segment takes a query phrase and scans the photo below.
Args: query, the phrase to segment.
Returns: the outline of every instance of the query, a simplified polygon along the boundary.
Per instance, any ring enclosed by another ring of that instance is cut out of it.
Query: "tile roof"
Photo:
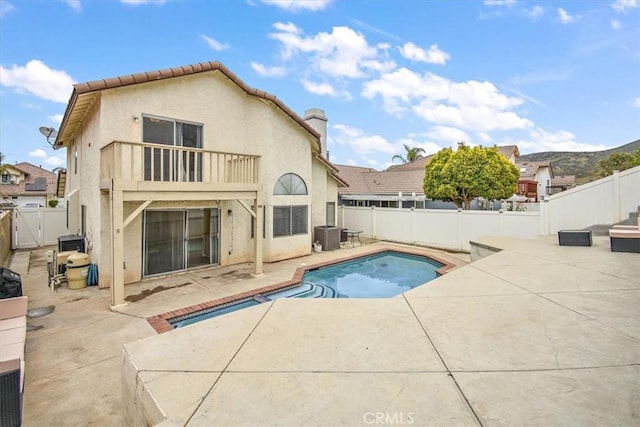
[[[25,180],[24,180],[18,184],[0,184],[0,196],[24,196],[31,195],[35,196],[54,195],[56,191],[57,181],[57,177],[55,173],[38,166],[36,166],[27,162],[23,162],[8,166],[10,166],[21,171],[25,174]],[[46,189],[42,191],[30,190],[26,189],[32,186],[36,182],[36,178],[46,178]]]
[[[569,187],[576,186],[576,176],[574,175],[564,175],[562,176],[556,176],[551,179],[551,186],[567,186]]]
[[[504,146],[498,146],[496,147],[500,153],[504,156],[508,158],[509,158],[513,153],[515,158],[519,157],[520,155],[518,147],[515,145],[508,145]]]
[[[432,154],[427,156],[417,159],[413,161],[398,165],[393,165],[388,168],[387,171],[412,171],[419,170],[424,172],[426,166],[436,154]]]
[[[424,174],[424,170],[394,171],[377,171],[371,168],[342,165],[336,165],[339,172],[339,176],[345,180],[349,185],[349,187],[338,189],[339,194],[363,194],[394,195],[400,192],[407,194],[415,193],[418,194],[423,194],[423,190],[422,186]]]
[[[216,61],[210,61],[194,64],[134,74],[125,75],[75,84],[69,101],[54,145],[59,148],[64,144],[65,140],[73,135],[78,119],[70,120],[77,103],[79,109],[86,110],[90,109],[92,102],[78,102],[81,97],[88,94],[97,93],[103,90],[116,88],[166,79],[174,78],[206,72],[219,71],[250,95],[256,96],[273,103],[313,136],[319,138],[320,134],[301,117],[293,111],[274,95],[258,89],[252,88],[220,62]],[[67,125],[73,125],[73,129],[67,129]],[[79,113],[84,116],[86,111]]]
[[[94,100],[80,98],[93,96],[103,90],[179,77],[207,72],[220,72],[242,89],[248,94],[271,102],[296,122],[316,139],[317,148],[320,149],[320,133],[279,99],[275,96],[265,91],[253,88],[248,85],[219,61],[210,61],[170,68],[91,81],[74,85],[71,97],[66,108],[54,147],[59,148],[63,146],[68,138],[72,137],[77,127],[93,104]],[[340,181],[335,172],[335,167],[326,159],[322,156],[321,161],[328,167],[332,176]]]
[[[516,162],[516,166],[520,171],[520,178],[525,179],[534,178],[539,168],[546,167],[550,168],[550,161],[542,161],[540,162]]]

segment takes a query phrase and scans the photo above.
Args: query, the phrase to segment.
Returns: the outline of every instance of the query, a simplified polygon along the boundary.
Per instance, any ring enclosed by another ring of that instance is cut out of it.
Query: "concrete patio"
[[[377,246],[395,246],[385,242],[317,254],[265,266],[265,276],[251,278],[249,265],[197,271],[143,282],[126,288],[133,301],[119,313],[108,310],[108,290],[47,290],[43,250],[16,253],[11,267],[21,273],[31,308],[53,305],[57,308],[51,315],[29,320],[24,415],[24,425],[123,425],[162,423],[166,425],[358,425],[385,424],[442,425],[638,425],[640,419],[640,255],[610,252],[607,238],[595,237],[593,247],[559,247],[555,238],[527,239],[483,238],[481,245],[503,250],[467,265],[468,255],[424,250],[462,266],[427,284],[390,300],[277,300],[159,335],[148,325],[148,316],[289,279],[297,267],[355,254]]]

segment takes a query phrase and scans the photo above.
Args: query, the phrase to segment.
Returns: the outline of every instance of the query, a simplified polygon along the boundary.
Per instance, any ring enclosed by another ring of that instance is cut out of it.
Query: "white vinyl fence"
[[[579,229],[599,224],[613,224],[628,218],[631,212],[637,212],[640,205],[640,166],[639,166],[609,176],[548,197],[540,206],[542,222],[542,234],[555,234],[558,230],[569,229]]]
[[[635,167],[549,197],[535,208],[528,205],[526,211],[486,211],[446,209],[418,209],[355,207],[340,206],[338,218],[338,226],[362,231],[362,236],[372,238],[460,251],[470,251],[469,241],[486,235],[508,237],[533,238],[543,235],[552,235],[563,229],[581,229],[600,224],[613,224],[628,218],[631,212],[637,212],[640,207],[640,167]]]
[[[537,237],[540,233],[540,212],[479,211],[382,208],[358,207],[342,207],[339,212],[339,227],[361,230],[363,237],[421,245],[457,251],[470,251],[469,241],[486,235],[529,238]]]
[[[13,211],[12,249],[22,249],[38,247],[57,244],[59,236],[68,235],[66,213],[66,209],[56,208],[21,208],[15,207]]]

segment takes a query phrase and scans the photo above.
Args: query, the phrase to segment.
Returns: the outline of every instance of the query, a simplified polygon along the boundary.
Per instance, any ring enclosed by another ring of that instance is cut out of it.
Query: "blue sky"
[[[541,151],[602,150],[640,139],[640,0],[527,1],[523,0],[246,0],[0,0],[0,149],[8,163],[27,161],[51,169],[64,165],[64,152],[52,150],[38,130],[41,125],[58,128],[74,83],[219,59],[249,85],[276,95],[301,116],[311,107],[323,108],[329,120],[328,145],[332,162],[385,169],[395,154],[403,154],[403,144],[420,147],[431,153],[462,141],[475,145],[517,144],[522,154]]]

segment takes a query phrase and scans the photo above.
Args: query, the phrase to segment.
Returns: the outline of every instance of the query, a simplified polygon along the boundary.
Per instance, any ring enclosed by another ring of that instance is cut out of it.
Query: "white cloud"
[[[54,102],[67,103],[72,90],[72,85],[76,82],[64,71],[51,69],[40,60],[31,60],[24,66],[12,65],[9,69],[0,65],[0,85],[12,88],[18,93],[30,93],[40,98]]]
[[[544,15],[544,9],[542,6],[536,5],[529,9],[525,9],[525,15],[534,21],[538,19]]]
[[[470,142],[469,134],[457,128],[444,126],[433,126],[425,135],[430,138],[435,140],[444,142],[448,144],[454,144],[461,141],[466,142]]]
[[[0,17],[2,17],[6,16],[15,10],[15,6],[11,3],[8,1],[4,0],[0,0]]]
[[[59,155],[53,155],[45,158],[44,163],[54,167],[67,165],[66,164],[66,159],[63,157]]]
[[[305,79],[301,79],[301,82],[305,90],[311,93],[318,95],[325,95],[333,97],[341,97],[347,99],[351,99],[350,93],[346,92],[337,91],[331,84],[326,82],[318,83],[310,81]]]
[[[622,28],[622,24],[620,21],[613,19],[611,21],[611,25],[612,29],[616,30],[620,30]]]
[[[325,9],[333,0],[260,0],[265,4],[275,6],[285,10],[294,11],[306,10],[309,11],[317,11]]]
[[[69,7],[71,7],[73,10],[78,12],[82,10],[82,5],[80,0],[65,0],[65,1]]]
[[[442,149],[443,147],[439,144],[431,141],[427,141],[410,136],[400,139],[396,142],[397,150],[395,154],[405,153],[404,146],[405,144],[410,147],[422,148],[424,150],[424,154],[428,155],[436,153]]]
[[[504,6],[511,7],[515,5],[516,4],[516,0],[484,0],[484,4],[488,6]]]
[[[568,12],[562,8],[558,8],[558,14],[560,22],[564,24],[568,24],[574,22],[576,18],[568,14]]]
[[[359,154],[363,154],[376,153],[380,152],[393,155],[399,153],[398,149],[402,147],[401,144],[393,144],[388,142],[384,137],[377,135],[367,135],[360,129],[354,128],[347,125],[337,124],[332,127],[339,132],[332,137],[333,141],[339,144],[345,144],[350,145],[355,152]]]
[[[570,132],[562,130],[555,132],[548,132],[538,126],[530,130],[528,140],[520,140],[515,143],[522,152],[560,151],[599,151],[608,148],[601,144],[592,144],[584,142],[580,142],[576,140],[576,136]]]
[[[402,56],[413,61],[444,65],[450,58],[449,54],[439,49],[436,44],[432,44],[428,51],[418,46],[411,42],[409,42],[398,48]]]
[[[306,64],[310,64],[312,69],[330,77],[360,78],[366,76],[366,71],[373,70],[381,72],[395,68],[396,63],[384,57],[377,47],[369,45],[363,35],[348,27],[334,27],[331,33],[321,32],[312,36],[305,36],[299,28],[292,24],[275,23],[274,27],[277,31],[269,36],[281,43],[281,55],[283,60],[290,60],[297,55],[303,55]]]
[[[63,114],[54,114],[56,115],[48,116],[47,119],[54,123],[59,124],[57,125],[61,124],[63,118]]]
[[[413,108],[415,114],[429,122],[466,128],[467,129],[477,131],[510,130],[527,128],[533,125],[532,121],[519,117],[516,113],[509,111],[500,111],[488,106],[453,106],[441,104],[435,105],[428,102],[423,102]]]
[[[230,46],[221,42],[213,38],[203,34],[201,37],[207,44],[209,47],[216,51],[221,51],[226,49]]]
[[[617,12],[621,13],[625,13],[629,10],[634,9],[632,8],[637,8],[639,4],[637,0],[616,0],[615,2],[611,4],[611,7]]]
[[[65,165],[67,161],[63,155],[55,154],[51,155],[49,152],[44,150],[40,148],[38,148],[27,153],[30,158],[40,159],[37,164],[44,164],[55,167]]]
[[[476,133],[476,134],[481,143],[485,143],[485,144],[492,141],[492,140],[491,136],[487,133],[483,132]]]
[[[262,64],[255,62],[250,63],[252,69],[259,74],[266,77],[281,77],[287,74],[287,68],[274,66],[275,67],[268,67]]]
[[[332,127],[337,130],[342,134],[348,137],[354,138],[360,135],[361,131],[360,130],[346,125],[340,124],[336,124],[332,126]],[[341,141],[337,141],[338,143]]]
[[[272,26],[277,30],[283,32],[298,34],[302,32],[294,23],[290,22],[286,23],[277,22]]]
[[[435,142],[425,140],[418,138],[414,135],[410,135],[393,142],[390,142],[385,138],[379,135],[367,135],[363,130],[342,124],[337,124],[332,127],[336,132],[333,131],[332,142],[336,144],[348,145],[367,162],[373,165],[380,164],[367,161],[366,155],[371,154],[381,154],[391,156],[404,153],[404,145],[412,147],[416,147],[424,149],[426,154],[436,153],[443,148]],[[347,161],[348,164],[356,165],[356,162]],[[387,166],[392,164],[390,160]]]
[[[505,96],[492,83],[475,81],[455,82],[431,73],[419,74],[405,68],[401,68],[392,72],[383,74],[379,78],[365,83],[362,92],[363,97],[372,99],[378,96],[382,98],[384,111],[396,115],[411,112],[427,121],[437,125],[452,126],[461,129],[484,132],[495,130],[523,129],[534,125],[530,120],[521,118],[511,109],[523,103],[522,98]]]
[[[634,107],[639,108],[640,108],[640,96],[635,98],[634,97],[633,105]]]
[[[135,5],[156,4],[160,5],[164,4],[168,0],[120,0],[121,3],[126,4]]]
[[[38,148],[28,153],[29,156],[32,157],[39,158],[43,158],[47,157],[47,152],[42,149]]]

